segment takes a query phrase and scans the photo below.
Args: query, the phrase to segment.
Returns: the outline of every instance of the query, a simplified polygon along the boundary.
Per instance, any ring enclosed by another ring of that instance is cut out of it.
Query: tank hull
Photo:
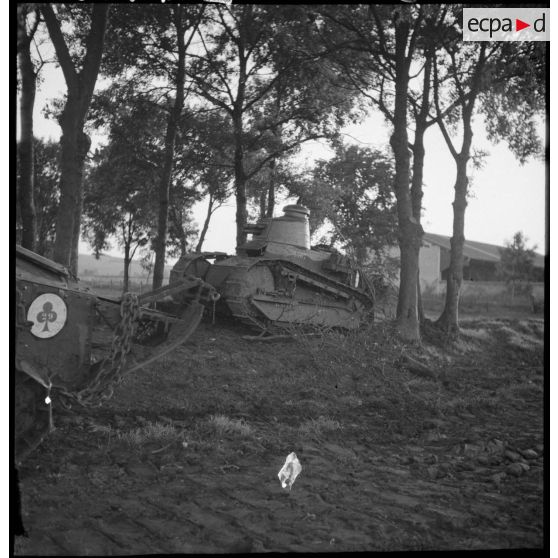
[[[97,406],[112,395],[113,388],[123,376],[154,361],[184,342],[193,332],[201,319],[204,308],[202,301],[219,299],[216,291],[201,279],[188,276],[175,284],[138,296],[127,293],[120,300],[101,297],[85,288],[62,266],[18,246],[16,252],[15,366],[13,371],[15,388],[15,461],[21,461],[47,435],[52,426],[52,406],[61,400],[86,406]],[[134,347],[136,363],[127,363],[127,357]],[[165,312],[153,304],[168,305]]]
[[[221,296],[220,302],[221,310],[246,324],[269,330],[276,327],[287,328],[295,326],[330,327],[356,329],[373,313],[373,299],[370,293],[355,286],[355,273],[347,268],[343,274],[324,270],[324,266],[331,262],[331,254],[316,252],[314,259],[310,258],[307,251],[302,257],[277,255],[268,255],[261,257],[232,256],[209,265],[208,259],[204,259],[206,272],[204,278],[209,283],[214,286]]]

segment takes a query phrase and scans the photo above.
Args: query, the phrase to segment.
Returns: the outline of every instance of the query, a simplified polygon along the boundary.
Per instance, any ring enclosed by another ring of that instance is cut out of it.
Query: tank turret
[[[293,253],[292,247],[299,250],[310,250],[309,209],[301,205],[293,204],[284,207],[282,216],[264,219],[253,225],[246,225],[245,232],[252,235],[252,239],[236,249],[239,255],[259,255],[263,253],[284,254]]]

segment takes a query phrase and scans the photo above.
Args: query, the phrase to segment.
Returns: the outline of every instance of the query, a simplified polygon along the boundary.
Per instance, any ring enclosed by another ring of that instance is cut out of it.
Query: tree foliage
[[[164,138],[166,122],[164,111],[154,111],[150,99],[139,96],[113,111],[108,110],[115,92],[110,88],[96,100],[93,109],[94,121],[101,121],[108,133],[108,144],[98,151],[92,163],[88,179],[88,191],[85,199],[86,225],[88,239],[97,252],[107,248],[110,235],[117,235],[119,245],[133,257],[135,248],[145,246],[154,235],[157,212],[157,191],[160,178],[160,170],[164,164],[165,154]],[[203,149],[203,145],[194,140],[195,135],[190,124],[182,121],[178,122],[183,125],[176,141],[181,154],[173,166],[170,194],[171,207],[168,243],[171,254],[177,255],[183,252],[195,233],[190,210],[192,205],[200,196],[200,192],[192,182],[197,179],[201,163],[207,155]]]
[[[246,237],[244,230],[247,218],[247,182],[265,167],[283,155],[297,149],[304,142],[333,134],[352,107],[352,100],[346,88],[336,81],[336,75],[326,72],[320,63],[320,53],[315,51],[315,30],[306,10],[294,6],[240,5],[219,5],[211,5],[207,15],[208,23],[200,33],[201,51],[187,73],[197,94],[226,115],[230,123],[234,148],[234,182],[237,211],[237,245],[242,244]]]
[[[395,210],[395,198],[392,188],[394,173],[393,158],[382,151],[352,145],[338,144],[333,157],[328,160],[318,160],[313,171],[311,180],[294,182],[290,187],[290,193],[298,196],[299,202],[310,208],[313,231],[324,223],[330,224],[331,230],[327,236],[327,242],[353,252],[361,263],[365,263],[372,254],[384,252],[386,248],[396,243],[396,234],[397,222]]]
[[[528,247],[527,242],[528,240],[521,231],[517,231],[514,235],[512,240],[507,242],[505,247],[500,250],[500,260],[498,268],[498,276],[505,281],[511,290],[512,297],[519,293],[528,292],[530,283],[534,280],[534,263],[536,246]]]
[[[59,164],[60,151],[58,142],[46,141],[39,138],[34,138],[33,154],[34,158],[33,171],[33,199],[40,211],[37,211],[35,224],[37,235],[34,251],[47,257],[52,258],[56,230],[55,225],[60,195],[59,190],[59,181],[60,177]],[[19,204],[17,204],[16,223],[19,238],[21,227],[21,214],[19,210]],[[19,199],[20,193],[21,181],[18,173],[16,195]]]
[[[118,246],[124,250],[124,289],[128,286],[128,269],[137,249],[147,244],[152,231],[155,214],[155,209],[151,201],[157,177],[157,159],[160,155],[157,149],[157,120],[155,115],[140,105],[114,112],[114,120],[111,126],[107,145],[97,150],[91,162],[87,176],[84,200],[84,235],[92,247],[97,258],[103,251],[111,248],[111,239],[115,238]]]
[[[487,137],[494,142],[503,141],[522,165],[532,156],[543,158],[544,153],[542,141],[538,129],[546,109],[545,93],[546,89],[546,46],[544,42],[501,42],[499,51],[492,62],[486,78],[486,84],[480,96],[480,110],[486,125]]]

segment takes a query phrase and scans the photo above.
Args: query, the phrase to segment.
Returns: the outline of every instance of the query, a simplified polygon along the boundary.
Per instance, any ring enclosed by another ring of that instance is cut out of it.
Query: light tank
[[[15,360],[13,370],[14,377],[15,409],[14,421],[16,462],[23,460],[41,441],[52,427],[52,408],[62,401],[95,407],[112,395],[113,388],[122,377],[154,361],[183,343],[195,330],[200,321],[205,307],[201,302],[216,301],[219,296],[213,287],[199,278],[186,276],[174,284],[139,296],[127,293],[119,300],[100,296],[85,287],[63,266],[17,245],[16,249]],[[156,303],[165,308],[155,308]]]
[[[245,232],[252,235],[251,239],[237,249],[237,255],[229,256],[222,252],[207,252],[186,255],[177,262],[171,272],[170,284],[181,281],[188,274],[199,276],[215,287],[221,296],[219,303],[220,309],[246,324],[255,326],[267,333],[278,327],[288,327],[293,325],[355,329],[368,317],[373,316],[374,298],[372,288],[357,266],[350,258],[328,248],[310,246],[309,209],[300,205],[287,205],[282,216],[262,220],[245,228]]]

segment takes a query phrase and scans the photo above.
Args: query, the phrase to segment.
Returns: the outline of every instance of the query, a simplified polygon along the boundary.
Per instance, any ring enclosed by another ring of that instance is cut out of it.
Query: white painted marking
[[[35,336],[43,339],[52,337],[58,334],[65,324],[67,319],[67,308],[65,303],[60,296],[53,293],[45,293],[36,297],[30,306],[26,318],[34,324],[31,329],[31,333]]]

